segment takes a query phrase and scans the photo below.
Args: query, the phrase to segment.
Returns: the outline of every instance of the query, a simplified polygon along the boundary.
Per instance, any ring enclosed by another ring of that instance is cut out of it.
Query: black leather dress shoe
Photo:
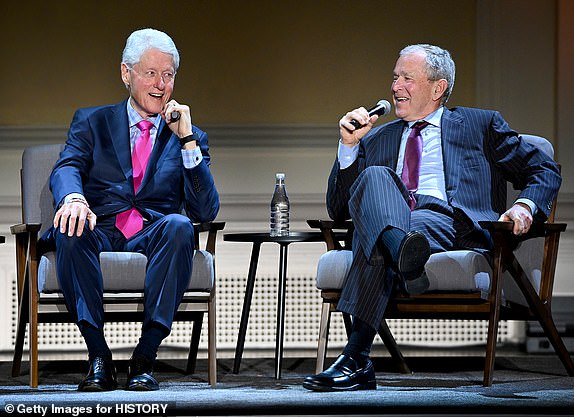
[[[376,386],[375,373],[373,363],[369,360],[361,368],[354,359],[342,353],[337,359],[328,369],[318,374],[306,377],[303,384],[304,388],[315,391],[344,391],[367,390],[375,390]]]
[[[90,361],[90,364],[88,373],[82,382],[78,385],[78,391],[90,392],[97,391],[110,391],[117,388],[117,376],[115,367],[110,359],[106,359],[101,357],[97,357]]]
[[[153,375],[153,362],[143,357],[131,357],[128,367],[128,376],[126,386],[126,390],[139,391],[154,391],[159,389],[159,384]]]
[[[420,294],[429,288],[429,281],[425,271],[424,267],[431,254],[430,250],[430,246],[425,236],[419,232],[411,231],[404,237],[399,248],[399,253],[397,261],[397,269],[399,274],[402,279],[405,291],[412,295]]]

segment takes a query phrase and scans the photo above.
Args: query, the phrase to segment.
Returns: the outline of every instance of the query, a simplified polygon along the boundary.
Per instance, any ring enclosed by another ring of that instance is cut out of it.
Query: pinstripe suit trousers
[[[388,300],[396,286],[396,275],[392,265],[371,265],[368,260],[373,252],[379,250],[377,243],[382,232],[389,226],[405,231],[418,230],[426,236],[433,252],[452,250],[454,240],[454,223],[452,210],[445,201],[427,195],[417,195],[417,208],[411,212],[408,205],[408,192],[403,182],[393,170],[384,166],[369,166],[360,173],[350,190],[349,211],[355,227],[353,242],[353,262],[343,288],[340,301],[337,306],[338,310],[359,318],[377,330],[382,321]]]

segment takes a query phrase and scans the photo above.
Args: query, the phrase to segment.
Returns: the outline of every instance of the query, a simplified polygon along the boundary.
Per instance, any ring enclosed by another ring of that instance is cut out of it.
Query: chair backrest
[[[554,158],[554,151],[553,146],[548,140],[543,137],[534,135],[526,134],[521,134],[524,141],[534,146],[548,155],[552,158]],[[507,190],[507,208],[511,207],[519,193],[520,192],[514,189],[511,183],[508,183]]]
[[[64,144],[48,144],[44,145],[36,145],[28,147],[23,151],[22,162],[21,179],[22,217],[23,223],[41,223],[42,227],[38,235],[40,235],[49,228],[52,223],[54,214],[54,206],[53,197],[49,187],[49,178],[54,165],[64,147]]]

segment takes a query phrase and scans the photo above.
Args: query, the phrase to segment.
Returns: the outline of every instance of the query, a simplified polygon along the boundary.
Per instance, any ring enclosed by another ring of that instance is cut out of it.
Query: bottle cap
[[[281,179],[282,181],[285,177],[285,174],[283,173],[276,173],[276,179]]]

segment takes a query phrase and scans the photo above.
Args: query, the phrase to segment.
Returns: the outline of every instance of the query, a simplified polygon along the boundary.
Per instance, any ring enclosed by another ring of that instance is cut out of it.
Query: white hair
[[[141,57],[148,49],[152,48],[157,49],[164,53],[170,54],[173,58],[173,62],[175,71],[178,69],[180,60],[179,53],[171,37],[165,33],[151,28],[150,28],[133,31],[128,38],[122,55],[122,62],[131,68],[140,61]]]

